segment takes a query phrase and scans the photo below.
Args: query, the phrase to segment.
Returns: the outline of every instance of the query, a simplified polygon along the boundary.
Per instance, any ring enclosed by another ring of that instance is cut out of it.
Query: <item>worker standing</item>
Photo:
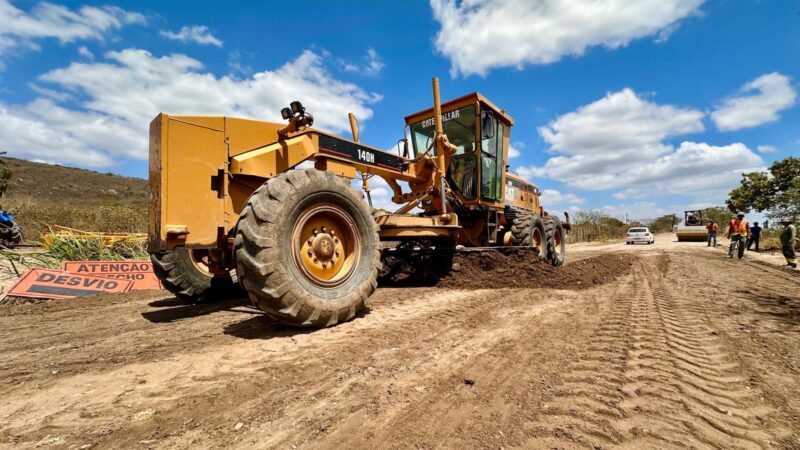
[[[746,239],[749,233],[748,223],[744,218],[744,213],[738,213],[736,218],[732,219],[727,233],[727,237],[730,241],[729,253],[728,254],[729,258],[733,258],[734,251],[738,242]],[[745,246],[745,241],[741,243]]]
[[[790,220],[782,220],[781,224],[785,226],[780,235],[780,240],[783,254],[786,259],[788,267],[797,268],[795,248],[795,244],[797,236],[796,228],[795,227]]]
[[[708,246],[712,246],[712,239],[713,241],[713,246],[716,247],[717,245],[717,236],[718,226],[712,218],[706,227],[708,231]]]
[[[750,251],[753,244],[755,244],[755,251],[759,253],[760,235],[762,230],[758,222],[754,222],[753,226],[749,228],[750,233],[749,238],[747,242],[747,250]]]

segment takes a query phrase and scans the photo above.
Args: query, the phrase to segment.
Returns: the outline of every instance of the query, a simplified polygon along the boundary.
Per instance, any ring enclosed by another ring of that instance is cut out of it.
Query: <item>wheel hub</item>
[[[312,239],[312,252],[314,257],[320,261],[325,262],[331,261],[334,257],[335,253],[335,244],[334,239],[329,233],[319,233]]]
[[[337,206],[329,204],[312,205],[300,215],[293,231],[293,251],[298,268],[307,280],[320,287],[332,288],[342,284],[351,277],[359,259],[360,243],[356,226],[346,211]]]

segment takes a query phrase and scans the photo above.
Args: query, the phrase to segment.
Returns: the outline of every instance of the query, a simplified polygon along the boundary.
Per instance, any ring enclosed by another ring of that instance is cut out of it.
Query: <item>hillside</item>
[[[145,232],[147,227],[147,180],[75,168],[46,164],[11,158],[2,158],[13,172],[6,194],[0,201],[2,208],[17,216],[17,220],[23,228],[23,235],[26,241],[35,241],[48,231],[48,225],[59,225],[93,231],[124,232]]]
[[[136,204],[145,205],[147,197],[147,179],[128,177],[76,168],[46,164],[11,158],[3,158],[7,165],[13,172],[6,194],[6,199],[16,200],[29,199],[40,201],[48,201],[85,206],[99,206],[111,204]]]

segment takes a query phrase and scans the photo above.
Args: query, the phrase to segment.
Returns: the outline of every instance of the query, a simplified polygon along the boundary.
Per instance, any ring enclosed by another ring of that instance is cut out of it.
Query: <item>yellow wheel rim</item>
[[[207,249],[191,249],[189,251],[190,259],[194,267],[200,272],[210,277],[225,277],[230,276],[230,272],[219,265],[218,260],[216,262],[212,257],[211,251]]]
[[[210,256],[208,250],[204,249],[193,249],[189,251],[191,261],[195,268],[199,271],[209,276],[213,276],[213,275],[210,269]]]
[[[559,230],[555,230],[553,238],[554,242],[554,252],[558,255],[560,255],[562,251],[561,242],[562,244],[562,238],[561,233]]]
[[[540,252],[544,250],[542,245],[543,239],[543,237],[540,229],[538,228],[534,228],[532,235],[532,245],[538,248],[539,248]]]
[[[320,287],[331,288],[341,285],[350,279],[354,273],[358,263],[360,252],[360,243],[356,224],[348,213],[339,206],[331,204],[318,204],[308,208],[299,216],[292,233],[292,247],[294,260],[302,275],[310,282]]]

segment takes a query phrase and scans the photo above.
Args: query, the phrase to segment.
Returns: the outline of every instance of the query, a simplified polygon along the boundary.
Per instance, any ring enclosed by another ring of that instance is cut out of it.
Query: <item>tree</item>
[[[732,218],[732,213],[727,207],[721,206],[716,207],[710,207],[703,210],[703,218],[712,220],[718,224],[721,228],[729,223]]]
[[[668,214],[662,216],[655,219],[649,220],[645,222],[650,230],[656,233],[664,232],[668,232],[672,231],[673,223],[677,225],[682,222],[682,218],[677,217],[672,214]]]
[[[743,173],[740,186],[730,192],[728,202],[737,210],[748,212],[752,210],[759,212],[766,212],[767,217],[774,219],[786,218],[795,221],[800,217],[800,158],[789,157],[773,162],[767,172]]]
[[[575,223],[579,225],[600,225],[605,219],[609,217],[608,215],[602,212],[598,211],[582,211],[577,212],[575,216]]]

